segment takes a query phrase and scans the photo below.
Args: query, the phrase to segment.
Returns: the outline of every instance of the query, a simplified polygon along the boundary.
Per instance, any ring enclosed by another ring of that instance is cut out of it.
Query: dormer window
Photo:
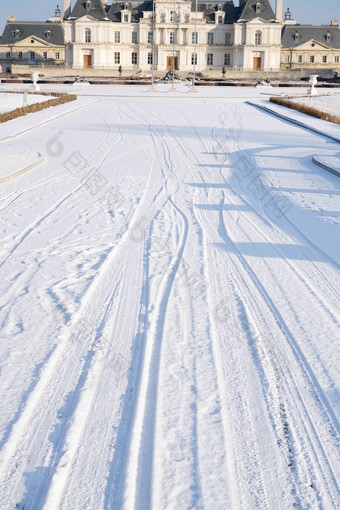
[[[222,10],[222,4],[218,4],[217,9],[217,11],[215,11],[215,24],[223,24],[224,22],[224,18],[225,14]]]
[[[326,35],[326,42],[329,43],[331,39],[331,35],[332,34],[328,33]]]
[[[90,12],[91,8],[91,2],[92,1],[88,0],[86,2],[86,12]]]
[[[260,13],[261,11],[261,4],[262,3],[258,2],[256,4],[256,13]]]
[[[299,33],[295,33],[294,35],[294,39],[297,43],[299,41],[300,37]]]
[[[17,28],[16,30],[13,30],[12,33],[13,37],[18,38],[20,36],[20,32]]]
[[[131,21],[131,12],[132,11],[128,10],[128,5],[129,4],[125,3],[124,8],[121,12],[121,22],[128,23],[132,22]]]
[[[48,29],[45,33],[45,37],[48,39],[52,38],[51,37],[51,31],[49,30]]]

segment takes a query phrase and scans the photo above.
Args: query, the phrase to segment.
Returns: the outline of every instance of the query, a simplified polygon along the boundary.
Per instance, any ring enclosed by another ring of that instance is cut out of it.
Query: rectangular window
[[[114,63],[116,64],[120,64],[120,52],[115,52],[114,55]]]
[[[31,59],[35,59],[35,52],[30,52],[30,57]]]
[[[18,56],[19,59],[23,59],[23,52],[21,51],[19,51]]]
[[[231,55],[232,54],[228,53],[224,55],[224,65],[226,66],[230,66],[231,64]]]
[[[255,45],[261,45],[262,43],[262,33],[259,31],[255,33]]]
[[[310,63],[314,63],[315,59],[314,55],[311,55],[310,58]]]
[[[208,66],[212,66],[213,64],[213,55],[212,53],[208,53],[207,56],[207,64]]]
[[[298,55],[298,63],[302,63],[302,55]]]
[[[55,59],[58,60],[60,59],[60,54],[61,53],[57,52],[55,54]]]
[[[148,54],[148,56],[147,63],[151,65],[153,64],[153,55],[150,51]]]
[[[6,52],[6,59],[10,59],[11,57],[11,53],[10,52]]]
[[[175,36],[174,32],[170,32],[169,37],[170,44],[174,44],[175,42]]]
[[[153,34],[150,30],[148,33],[148,43],[151,44],[153,43]]]
[[[323,63],[327,63],[327,56],[325,55],[322,57],[322,61]]]
[[[123,20],[125,21],[123,22],[128,22],[129,20],[129,15],[128,14],[124,14]]]
[[[337,63],[337,65],[340,61],[340,57],[339,56],[335,56],[335,63]]]
[[[220,24],[222,24],[223,19],[222,15],[218,15],[217,19],[217,23]]]
[[[135,65],[138,63],[137,56],[137,52],[132,52],[131,57],[131,62],[134,66]]]
[[[89,30],[85,30],[85,41],[86,43],[90,43],[91,41],[91,31]]]
[[[208,33],[208,45],[213,45],[214,43],[214,34],[212,33]]]
[[[285,61],[286,63],[290,63],[290,56],[289,55],[285,55]]]
[[[192,32],[192,44],[197,44],[198,42],[198,33],[196,32]]]
[[[225,45],[230,45],[231,43],[231,35],[230,33],[226,33],[225,36]]]
[[[197,65],[197,53],[192,53],[191,58],[191,64],[193,65]]]
[[[176,22],[176,11],[170,11],[170,22]]]
[[[132,34],[132,42],[133,44],[137,44],[138,42],[138,33],[135,31],[133,31]]]
[[[114,42],[116,43],[120,43],[120,33],[119,31],[115,31],[114,36]]]

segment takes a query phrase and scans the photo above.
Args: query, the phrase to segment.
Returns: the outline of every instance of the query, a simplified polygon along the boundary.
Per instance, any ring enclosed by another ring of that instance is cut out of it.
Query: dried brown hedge
[[[317,109],[318,108],[311,107],[303,103],[296,103],[287,99],[274,97],[270,97],[270,102],[289,108],[314,117],[320,119],[328,121],[336,124],[340,124],[340,117],[322,111]]]
[[[61,94],[53,93],[41,93],[41,95],[47,95],[52,96],[57,98],[53,99],[40,103],[38,103],[24,107],[18,108],[10,112],[5,113],[0,115],[0,124],[26,115],[30,113],[41,111],[45,109],[67,103],[73,101],[77,99],[76,95]]]

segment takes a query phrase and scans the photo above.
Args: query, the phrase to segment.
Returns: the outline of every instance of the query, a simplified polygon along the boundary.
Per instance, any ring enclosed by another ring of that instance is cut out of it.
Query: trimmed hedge
[[[3,123],[26,115],[30,113],[41,111],[45,109],[67,103],[73,101],[77,99],[76,95],[61,94],[55,93],[47,93],[33,92],[32,94],[46,95],[56,97],[56,99],[52,99],[41,103],[37,103],[23,107],[18,108],[10,112],[5,113],[0,115],[0,123]]]
[[[271,97],[269,102],[292,109],[311,116],[320,119],[328,121],[340,125],[340,117],[326,112],[321,111],[316,108],[309,106],[303,103],[296,103],[293,101],[283,98]]]

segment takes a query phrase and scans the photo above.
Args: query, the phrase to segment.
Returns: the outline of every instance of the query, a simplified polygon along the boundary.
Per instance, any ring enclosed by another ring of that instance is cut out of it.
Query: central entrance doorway
[[[253,57],[253,70],[261,70],[262,66],[262,62],[261,57]]]
[[[90,55],[83,55],[83,60],[84,68],[88,68],[92,66],[92,56]]]
[[[167,70],[172,69],[178,70],[178,57],[168,56],[167,59]]]

